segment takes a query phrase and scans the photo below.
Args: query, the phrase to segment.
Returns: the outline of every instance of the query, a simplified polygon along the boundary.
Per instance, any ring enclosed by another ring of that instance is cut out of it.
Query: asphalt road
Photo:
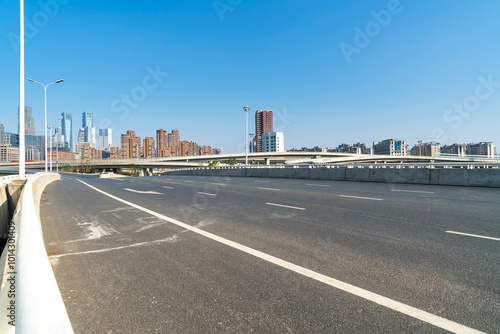
[[[109,179],[77,179],[64,176],[62,180],[49,185],[42,196],[41,215],[45,243],[75,333],[446,333],[450,322],[488,333],[500,333],[500,189],[276,179],[176,176]],[[455,332],[463,332],[468,328],[458,327]],[[427,312],[437,317],[427,320]]]

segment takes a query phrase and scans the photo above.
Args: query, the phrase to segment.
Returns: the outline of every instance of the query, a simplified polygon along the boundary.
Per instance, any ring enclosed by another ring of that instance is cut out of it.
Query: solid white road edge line
[[[330,185],[316,184],[306,184],[304,185],[309,186],[324,187],[330,187]]]
[[[468,236],[473,237],[487,239],[493,240],[500,241],[500,238],[491,237],[478,235],[466,233],[453,231],[446,231],[444,232],[454,234]]]
[[[369,200],[374,200],[381,201],[384,199],[378,198],[361,197],[357,196],[342,195],[338,195],[341,197],[348,198],[362,199]]]
[[[258,188],[258,189],[265,190],[276,191],[280,191],[280,189],[269,188],[259,187]]]
[[[156,217],[213,240],[286,269],[290,270],[341,290],[373,302],[393,310],[420,320],[451,332],[456,333],[474,334],[483,333],[479,331],[419,309],[352,285],[313,271],[259,251],[197,228],[169,217],[163,215],[105,192],[78,179],[78,181],[100,193],[118,201]]]

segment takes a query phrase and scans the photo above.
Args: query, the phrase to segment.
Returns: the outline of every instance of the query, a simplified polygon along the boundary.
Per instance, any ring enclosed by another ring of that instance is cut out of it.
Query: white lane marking
[[[121,181],[125,181],[123,179],[115,178],[111,178],[111,180]]]
[[[227,186],[227,184],[221,183],[212,183],[212,184],[220,186]]]
[[[269,188],[259,187],[258,188],[258,189],[265,190],[276,191],[280,191],[280,189]]]
[[[462,235],[467,236],[481,238],[493,240],[500,241],[500,238],[491,237],[478,235],[466,233],[453,231],[444,231],[447,233]]]
[[[187,180],[183,180],[186,182],[191,183],[195,181]]]
[[[255,181],[253,182],[260,183],[268,183],[271,181]]]
[[[163,186],[163,188],[168,189],[175,189],[173,187],[165,186]]]
[[[376,198],[365,197],[353,196],[343,195],[339,195],[340,197],[349,198],[361,199],[372,200],[382,201],[384,199]]]
[[[206,195],[211,196],[217,196],[217,194],[214,194],[202,192],[198,192],[198,194]]]
[[[124,188],[124,190],[136,193],[143,194],[149,194],[162,195],[162,193],[151,191],[142,191],[126,188]]]
[[[78,181],[99,192],[111,198],[142,211],[198,234],[268,262],[339,289],[393,310],[455,333],[484,333],[479,331],[419,309],[344,282],[313,271],[259,251],[213,234],[176,220],[122,199],[113,195],[109,194],[82,181]]]
[[[299,210],[306,210],[305,208],[290,206],[280,204],[272,203],[264,203],[267,205],[276,206],[281,207],[294,209]]]
[[[425,191],[421,191],[407,190],[403,190],[391,189],[391,191],[398,192],[402,192],[417,193],[434,194],[434,192]]]
[[[323,187],[330,187],[330,185],[316,184],[306,184],[306,186],[310,186]]]

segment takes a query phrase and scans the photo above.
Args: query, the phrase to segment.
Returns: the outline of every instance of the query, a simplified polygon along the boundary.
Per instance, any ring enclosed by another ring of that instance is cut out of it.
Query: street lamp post
[[[58,170],[58,142],[56,139],[56,172],[59,173]],[[59,137],[60,135],[59,129],[58,125],[58,121],[63,119],[61,118],[56,118],[56,131],[58,131],[59,133]]]
[[[25,84],[24,79],[25,73],[24,52],[25,54],[24,41],[24,37],[25,33],[24,28],[24,0],[20,0],[20,67],[20,92],[19,96],[20,100],[19,105],[19,177],[24,180],[25,174],[25,109]]]
[[[242,109],[245,111],[246,115],[246,126],[245,143],[245,166],[248,166],[248,112],[249,112],[251,108],[247,106],[246,106]]]
[[[64,81],[63,79],[58,80],[54,82],[48,83],[50,84],[45,85],[32,79],[28,78],[27,80],[31,82],[37,83],[44,87],[44,91],[45,109],[45,172],[47,172],[47,127],[48,129],[47,120],[47,96],[46,91],[47,93],[47,87],[51,85],[51,84],[60,83]]]
[[[52,173],[52,132],[53,126],[50,126],[48,127],[50,131],[50,138],[49,136],[50,140],[49,144],[50,146],[50,170]]]

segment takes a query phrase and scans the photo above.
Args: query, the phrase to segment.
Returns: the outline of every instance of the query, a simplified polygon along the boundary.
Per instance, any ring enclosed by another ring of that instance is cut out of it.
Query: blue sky
[[[154,136],[157,129],[180,129],[181,138],[216,147],[223,147],[226,153],[242,151],[245,126],[244,105],[251,106],[250,133],[254,127],[253,114],[257,109],[272,109],[275,113],[275,127],[285,132],[285,149],[306,146],[335,147],[342,143],[371,142],[391,138],[406,139],[411,146],[418,140],[435,140],[442,143],[492,141],[500,146],[500,51],[500,3],[496,0],[473,1],[457,0],[430,1],[420,0],[251,1],[247,0],[94,1],[68,0],[31,1],[25,0],[26,21],[36,30],[27,30],[26,57],[26,76],[45,83],[63,78],[65,82],[48,88],[49,121],[64,111],[73,113],[75,138],[83,110],[92,112],[97,126],[113,127],[115,145],[119,145],[119,135],[127,130],[135,130],[139,136]],[[19,94],[19,55],[12,38],[19,32],[19,1],[0,0],[0,120],[11,133],[16,131]],[[32,106],[38,134],[43,133],[43,90],[41,86],[26,82],[26,104]],[[122,97],[132,96],[127,104]],[[156,79],[149,73],[157,71]]]

